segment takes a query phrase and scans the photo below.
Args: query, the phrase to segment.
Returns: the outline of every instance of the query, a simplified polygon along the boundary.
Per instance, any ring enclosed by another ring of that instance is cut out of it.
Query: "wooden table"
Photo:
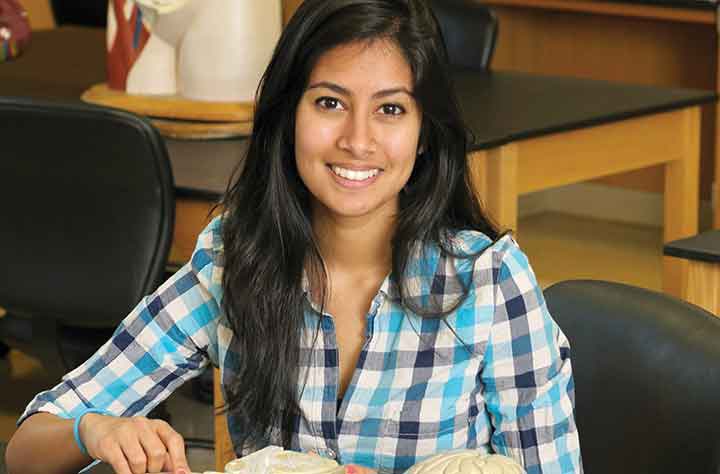
[[[516,228],[518,195],[650,166],[663,165],[665,177],[664,241],[694,235],[698,226],[698,173],[700,129],[700,104],[715,101],[715,94],[703,91],[660,88],[571,78],[543,77],[518,73],[498,72],[483,73],[457,71],[455,77],[461,104],[465,106],[466,119],[476,139],[471,149],[475,182],[481,199],[492,216],[504,227]],[[664,259],[664,286],[666,291],[679,296],[684,285],[685,269],[681,262]]]
[[[695,304],[720,317],[720,229],[703,232],[695,236],[667,243],[664,247],[664,254],[671,257],[687,260],[689,265],[687,283],[683,291],[683,299]]]
[[[675,87],[685,87],[720,91],[720,56],[718,46],[717,5],[697,0],[475,0],[493,7],[500,19],[500,34],[492,67],[539,74],[579,77]],[[720,144],[717,139],[720,135],[720,114],[714,105],[703,106],[703,121],[700,187],[703,198],[709,200],[715,189],[714,226],[720,229]],[[627,187],[641,191],[661,192],[663,179],[660,169],[656,168],[601,179],[600,184]]]
[[[688,0],[549,0],[478,0],[482,3],[494,6],[516,6],[541,9],[609,15],[640,18],[656,20],[679,21],[715,25],[715,5],[707,2]]]

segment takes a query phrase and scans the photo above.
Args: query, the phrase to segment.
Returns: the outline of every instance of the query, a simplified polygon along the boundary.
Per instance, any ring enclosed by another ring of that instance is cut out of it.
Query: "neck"
[[[375,215],[371,218],[359,217],[340,217],[331,215],[323,209],[316,209],[313,215],[313,228],[327,269],[331,274],[338,271],[345,273],[386,276],[391,267],[392,256],[391,239],[395,232],[396,220],[395,213],[381,216]]]

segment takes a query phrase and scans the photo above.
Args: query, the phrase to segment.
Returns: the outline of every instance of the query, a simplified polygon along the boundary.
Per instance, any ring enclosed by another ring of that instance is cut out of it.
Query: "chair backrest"
[[[82,327],[114,327],[143,296],[153,290],[162,279],[172,237],[174,218],[174,185],[166,149],[160,135],[146,120],[126,112],[87,105],[40,102],[24,99],[0,98],[0,299],[0,305],[13,313],[53,319],[60,323]]]
[[[56,24],[61,25],[78,25],[94,27],[105,27],[107,22],[108,0],[51,0],[52,9]]]
[[[427,0],[438,20],[448,52],[450,65],[480,70],[485,70],[489,68],[496,42],[498,30],[498,20],[493,11],[476,0]]]
[[[597,281],[568,281],[553,285],[545,291],[548,308],[570,341],[576,392],[576,416],[584,465],[587,474],[617,472],[717,474],[720,470],[720,319],[699,308],[664,294],[616,283]]]

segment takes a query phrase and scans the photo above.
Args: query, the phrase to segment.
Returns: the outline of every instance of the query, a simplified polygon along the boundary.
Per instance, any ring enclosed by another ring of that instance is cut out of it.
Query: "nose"
[[[338,142],[338,146],[342,149],[350,153],[357,158],[365,158],[376,151],[377,144],[375,140],[368,115],[359,110],[354,113],[348,115],[346,122]]]

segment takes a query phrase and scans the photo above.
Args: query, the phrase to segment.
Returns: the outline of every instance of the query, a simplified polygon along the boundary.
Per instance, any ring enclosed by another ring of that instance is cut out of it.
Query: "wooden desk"
[[[683,298],[691,303],[695,304],[720,317],[720,230],[711,230],[695,236],[667,243],[664,247],[664,254],[671,257],[687,260],[689,265],[687,283],[683,291]]]
[[[522,7],[551,10],[640,18],[653,20],[676,21],[711,25],[715,25],[715,6],[708,3],[703,4],[696,2],[679,0],[674,2],[638,1],[631,2],[618,0],[614,1],[592,0],[481,0],[481,2],[492,6],[501,6]]]
[[[493,68],[543,74],[600,79],[663,86],[697,88],[720,91],[720,61],[718,57],[717,6],[692,0],[476,0],[494,8],[500,18],[500,30]],[[703,108],[700,188],[703,199],[711,199],[713,181],[716,196],[720,196],[720,147],[716,142],[720,132],[720,121],[716,107],[709,105]],[[664,178],[662,170],[656,167],[599,180],[603,184],[620,186],[645,191],[662,192]],[[715,197],[714,226],[720,228],[720,205]]]
[[[662,88],[569,78],[542,77],[518,73],[498,72],[484,73],[459,71],[454,75],[461,103],[465,106],[466,119],[475,137],[475,143],[471,149],[476,187],[489,212],[503,227],[517,228],[517,200],[520,194],[662,164],[665,176],[665,241],[692,235],[698,227],[698,165],[700,153],[700,105],[714,100],[714,93],[700,91]],[[664,286],[666,291],[679,296],[684,285],[685,267],[681,262],[664,259]]]

